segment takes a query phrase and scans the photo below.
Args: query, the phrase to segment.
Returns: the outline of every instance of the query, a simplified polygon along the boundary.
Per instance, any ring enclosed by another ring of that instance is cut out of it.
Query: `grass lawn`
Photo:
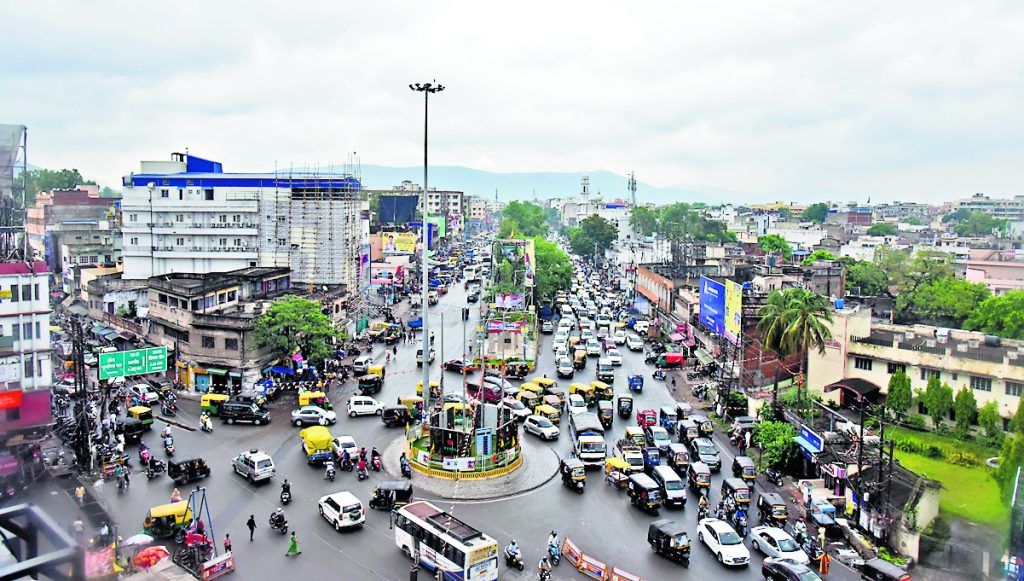
[[[931,432],[922,432],[896,427],[886,427],[886,434],[899,438],[937,446],[943,449],[947,456],[956,452],[968,452],[976,456],[983,461],[988,458],[999,455],[1000,449],[986,447],[975,441],[966,441],[947,436],[940,436]]]
[[[1001,531],[1006,530],[1009,520],[1009,508],[1000,501],[1000,492],[998,484],[988,473],[986,468],[982,467],[969,468],[955,465],[918,455],[901,452],[897,450],[895,456],[903,466],[921,475],[943,483],[940,498],[940,512],[974,522],[994,527]]]

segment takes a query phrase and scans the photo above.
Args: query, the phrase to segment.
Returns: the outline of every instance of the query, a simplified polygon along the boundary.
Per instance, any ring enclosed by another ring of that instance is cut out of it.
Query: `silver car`
[[[291,412],[291,419],[293,424],[297,426],[308,425],[322,425],[335,424],[337,417],[335,411],[325,410],[316,406],[306,406]]]
[[[236,456],[232,463],[234,471],[251,482],[255,482],[270,479],[276,474],[276,470],[273,460],[270,455],[261,450],[256,449],[252,449]]]

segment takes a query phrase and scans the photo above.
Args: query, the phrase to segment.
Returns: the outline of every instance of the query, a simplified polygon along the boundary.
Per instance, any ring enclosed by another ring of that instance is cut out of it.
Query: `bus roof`
[[[408,504],[403,509],[415,516],[428,522],[441,531],[448,534],[460,542],[465,543],[477,537],[484,536],[481,532],[465,523],[448,514],[429,503],[421,501]]]

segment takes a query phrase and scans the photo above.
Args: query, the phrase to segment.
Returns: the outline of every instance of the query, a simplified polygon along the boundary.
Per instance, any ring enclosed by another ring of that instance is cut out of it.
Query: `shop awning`
[[[673,333],[669,335],[669,339],[671,342],[678,343],[683,341],[684,340],[684,336],[682,334],[678,333]]]
[[[695,356],[701,365],[708,365],[714,361],[713,357],[703,348],[698,348],[695,352]]]
[[[880,387],[872,382],[868,380],[860,378],[845,378],[837,382],[824,386],[824,392],[830,392],[839,389],[843,389],[854,392],[863,397],[870,397],[876,394],[880,391]]]
[[[225,375],[227,374],[227,370],[222,368],[217,368],[210,367],[206,368],[207,373],[212,374],[221,375]]]
[[[265,373],[277,373],[287,375],[294,375],[294,371],[290,367],[278,366],[272,366],[264,370]]]

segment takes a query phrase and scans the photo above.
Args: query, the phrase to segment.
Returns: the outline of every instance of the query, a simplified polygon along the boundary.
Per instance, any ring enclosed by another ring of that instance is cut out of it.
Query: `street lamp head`
[[[436,83],[436,81],[433,83],[422,83],[424,84],[416,83],[409,85],[410,89],[416,91],[420,92],[435,93],[443,91],[445,87]]]

